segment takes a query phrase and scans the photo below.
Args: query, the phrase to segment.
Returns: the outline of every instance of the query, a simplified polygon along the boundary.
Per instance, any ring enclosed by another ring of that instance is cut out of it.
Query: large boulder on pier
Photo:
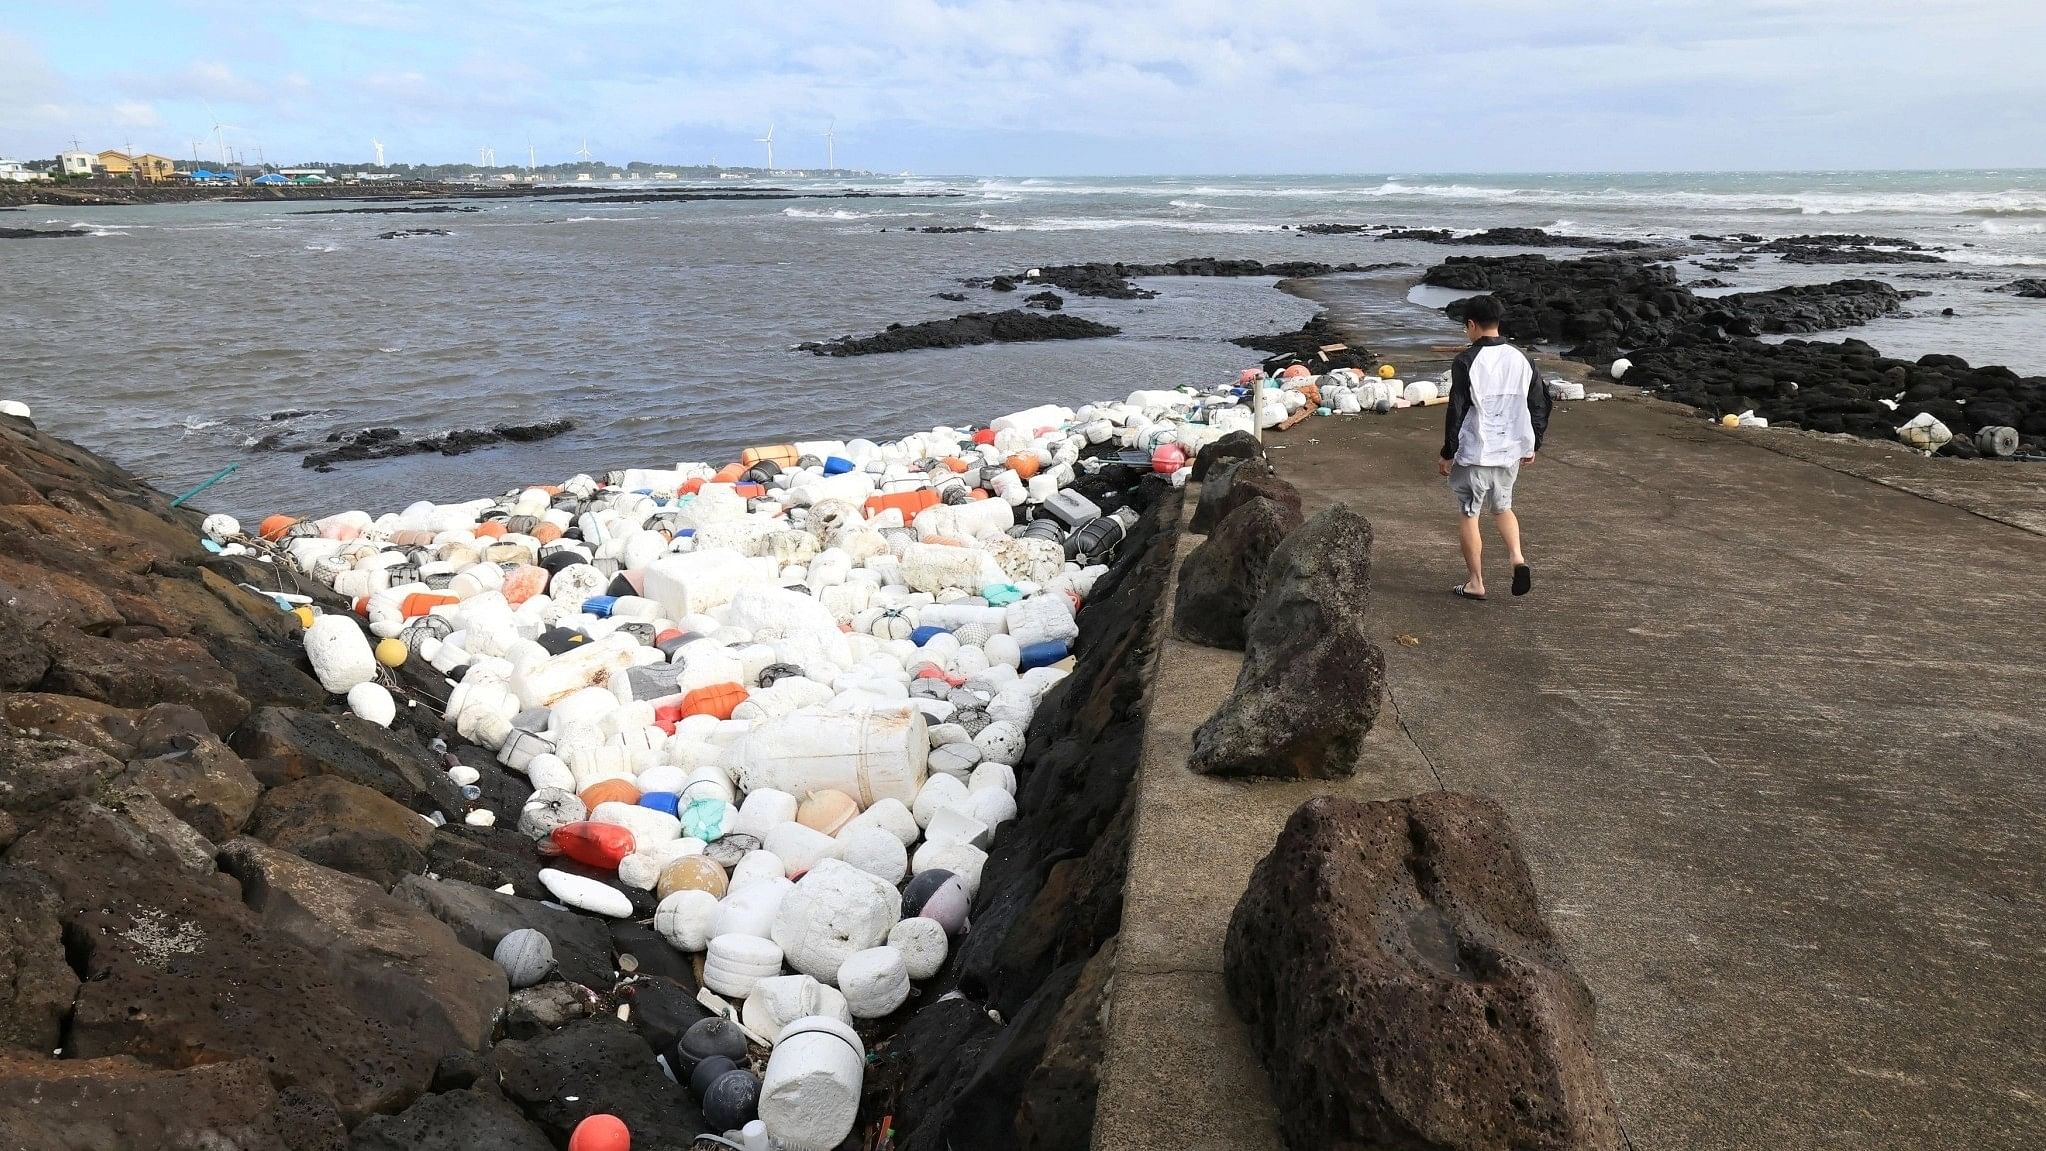
[[[1229,995],[1271,1077],[1282,1136],[1291,1151],[1393,1147],[1442,1151],[1606,1151],[1621,1146],[1616,1107],[1593,1050],[1594,1002],[1543,918],[1531,878],[1500,808],[1488,799],[1434,792],[1407,800],[1368,803],[1332,797],[1312,799],[1294,813],[1270,854],[1258,865],[1231,921],[1224,950]]]
[[[1375,722],[1383,688],[1384,654],[1368,639],[1362,619],[1368,602],[1371,534],[1370,522],[1347,505],[1337,504],[1318,514],[1284,540],[1271,559],[1264,593],[1247,619],[1245,655],[1233,691],[1195,734],[1191,769],[1224,776],[1335,777],[1352,774],[1363,737]]]
[[[1241,651],[1245,643],[1245,618],[1266,590],[1266,576],[1271,559],[1283,540],[1303,522],[1298,508],[1261,495],[1240,502],[1182,564],[1173,607],[1172,628],[1176,638],[1209,647]]]

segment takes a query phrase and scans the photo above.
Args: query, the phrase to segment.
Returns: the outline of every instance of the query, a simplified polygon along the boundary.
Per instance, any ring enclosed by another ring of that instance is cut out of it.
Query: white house
[[[25,182],[49,179],[46,174],[29,169],[20,161],[0,160],[0,181]]]
[[[97,159],[95,154],[76,150],[67,150],[58,155],[60,171],[67,176],[91,176]]]

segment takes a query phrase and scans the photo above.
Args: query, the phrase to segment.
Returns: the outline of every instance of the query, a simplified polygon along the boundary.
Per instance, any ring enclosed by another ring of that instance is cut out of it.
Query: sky
[[[2046,167],[2046,0],[751,0],[745,3],[644,0],[77,0],[0,0],[0,158],[40,157],[81,145],[213,158],[220,139],[250,160],[368,162],[375,137],[391,162],[474,162],[487,145],[502,163],[569,161],[584,141],[598,160],[762,165],[770,124],[779,167],[822,167],[827,129],[835,129],[839,166],[923,174],[1086,175]]]

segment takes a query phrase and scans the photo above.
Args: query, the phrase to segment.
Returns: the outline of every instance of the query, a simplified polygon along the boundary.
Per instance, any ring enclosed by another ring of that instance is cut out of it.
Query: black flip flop
[[[1460,584],[1454,586],[1451,590],[1452,594],[1456,597],[1477,602],[1483,602],[1488,598],[1484,595],[1473,594],[1466,591],[1464,585]]]
[[[1528,595],[1532,586],[1532,566],[1523,563],[1514,566],[1511,590],[1511,594],[1516,597]]]

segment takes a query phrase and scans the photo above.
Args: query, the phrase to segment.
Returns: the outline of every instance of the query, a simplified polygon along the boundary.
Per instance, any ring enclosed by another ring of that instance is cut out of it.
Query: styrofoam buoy
[[[903,953],[895,947],[883,945],[858,952],[848,957],[840,967],[839,985],[854,1018],[882,1018],[892,1013],[906,1002],[910,993],[910,979]]]
[[[356,684],[347,690],[346,697],[351,712],[361,719],[381,727],[388,727],[396,717],[396,703],[389,691],[372,680]]]
[[[323,688],[332,694],[344,695],[355,686],[375,679],[377,663],[367,636],[354,620],[345,615],[329,613],[318,616],[304,633],[305,649],[309,660]]]
[[[789,966],[824,983],[836,985],[838,968],[850,954],[881,944],[901,913],[901,900],[893,886],[842,861],[825,858],[806,874],[784,898],[772,929],[772,939],[783,947]]]
[[[793,882],[781,875],[772,879],[750,883],[732,890],[719,904],[711,926],[713,937],[729,934],[753,935],[764,939],[771,938],[772,926],[786,893],[794,888]]]
[[[944,925],[923,915],[902,919],[890,931],[887,944],[902,953],[909,977],[915,981],[930,978],[942,968],[949,951],[949,938]]]
[[[912,810],[918,826],[926,830],[939,811],[948,808],[970,808],[970,794],[966,785],[954,775],[930,775],[916,797]]]
[[[962,882],[969,901],[979,888],[980,876],[988,857],[985,851],[967,842],[927,843],[919,847],[912,855],[912,870],[917,873],[938,869],[950,871]]]
[[[899,800],[884,799],[871,806],[841,830],[839,837],[843,838],[862,828],[877,827],[895,836],[906,846],[913,845],[919,837],[921,829],[909,807]]]
[[[11,416],[26,420],[32,420],[31,408],[23,402],[11,400],[0,401],[0,415]]]
[[[1632,367],[1631,360],[1624,358],[1617,358],[1610,366],[1609,373],[1615,381],[1621,380]]]
[[[691,888],[677,891],[662,900],[657,908],[653,923],[655,931],[680,952],[691,953],[705,951],[712,936],[711,927],[721,904],[717,897],[700,889]]]
[[[539,983],[553,968],[555,963],[551,941],[537,929],[521,928],[508,933],[499,942],[493,952],[493,959],[506,972],[511,989],[521,989]]]
[[[992,786],[971,792],[970,813],[974,819],[987,826],[992,831],[998,831],[999,826],[1018,815],[1018,805],[1013,795],[1005,789]]]
[[[867,826],[852,830],[839,839],[839,857],[845,862],[892,885],[900,882],[908,872],[908,849],[894,834],[879,826]]]
[[[720,994],[733,997],[745,997],[760,980],[780,974],[783,961],[783,948],[771,940],[751,935],[715,935],[708,945],[703,977],[703,985]]]
[[[986,761],[1014,764],[1023,749],[1025,738],[1023,730],[1013,723],[998,720],[989,724],[976,735],[974,742],[981,750]]]
[[[783,860],[788,877],[794,878],[811,870],[822,860],[836,857],[839,853],[839,843],[833,837],[806,825],[792,821],[778,825],[768,833],[763,845],[765,849]]]
[[[847,1024],[820,1015],[794,1020],[785,1027],[766,1067],[758,1111],[768,1130],[790,1151],[830,1151],[846,1139],[857,1120],[863,1084],[866,1052],[858,1034]]]
[[[220,513],[207,515],[201,524],[201,534],[216,543],[225,543],[241,535],[242,531],[239,522],[235,517]]]
[[[826,986],[810,976],[798,974],[761,979],[742,1007],[741,1018],[748,1029],[774,1043],[785,1025],[792,1020],[814,1015],[826,1016],[850,1023],[851,1017],[843,995],[836,989]]]
[[[537,879],[560,903],[599,915],[615,918],[630,918],[633,912],[632,901],[625,894],[599,881],[553,869],[540,869]]]
[[[564,789],[540,788],[531,794],[522,808],[518,828],[521,833],[537,841],[548,839],[556,828],[585,820],[587,813],[584,804],[573,792]]]
[[[764,840],[775,827],[795,820],[799,807],[799,800],[793,795],[777,789],[762,787],[749,791],[741,805],[733,826],[735,832],[750,835]]]

